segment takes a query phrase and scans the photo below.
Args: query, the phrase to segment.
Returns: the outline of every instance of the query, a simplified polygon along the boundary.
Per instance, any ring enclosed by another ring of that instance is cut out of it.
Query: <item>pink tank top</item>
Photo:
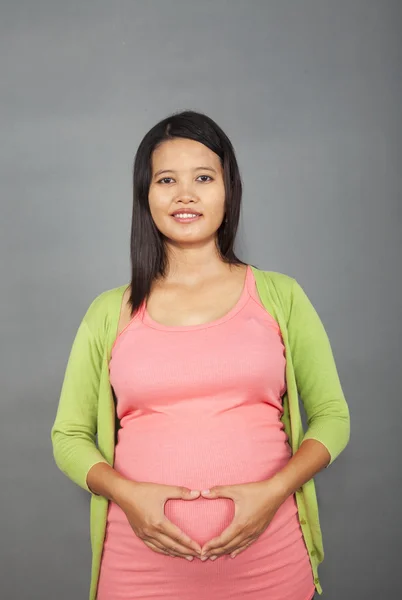
[[[237,304],[222,318],[202,325],[173,327],[155,323],[146,310],[145,303],[115,341],[110,362],[110,380],[117,398],[117,414],[121,423],[115,453],[115,468],[126,477],[139,481],[185,486],[191,489],[206,489],[216,485],[262,481],[272,476],[288,462],[292,453],[280,418],[283,412],[282,397],[286,389],[285,372],[285,350],[278,324],[262,305],[257,294],[252,269],[248,267],[243,291]],[[110,502],[97,600],[152,598],[158,600],[176,600],[184,595],[193,599],[230,600],[309,600],[314,592],[313,577],[298,518],[295,500],[292,495],[280,508],[268,528],[249,548],[234,559],[224,556],[215,561],[188,561],[155,553],[136,537],[120,507]],[[166,516],[202,545],[222,532],[230,523],[234,514],[232,501],[227,499],[208,500],[200,498],[194,501],[168,500],[165,506]]]

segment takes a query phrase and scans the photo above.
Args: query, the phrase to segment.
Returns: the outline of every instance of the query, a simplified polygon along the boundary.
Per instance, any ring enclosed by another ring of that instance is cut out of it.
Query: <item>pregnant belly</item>
[[[290,449],[283,431],[278,423],[259,423],[245,429],[244,422],[233,421],[229,423],[212,425],[210,421],[204,425],[199,421],[196,426],[170,426],[156,427],[155,422],[147,427],[134,422],[119,431],[119,438],[115,454],[115,468],[127,478],[138,481],[183,486],[198,490],[207,489],[215,485],[230,485],[265,480],[272,476],[287,463],[290,457]],[[168,518],[194,539],[201,544],[218,535],[230,524],[234,515],[234,503],[229,499],[213,499],[198,498],[190,501],[170,499],[165,503],[165,513]]]

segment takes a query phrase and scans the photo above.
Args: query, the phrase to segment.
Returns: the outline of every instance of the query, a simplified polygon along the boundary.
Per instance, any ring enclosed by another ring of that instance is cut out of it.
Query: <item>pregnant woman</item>
[[[134,167],[134,196],[131,238],[131,284],[103,292],[91,303],[80,325],[69,358],[52,435],[55,460],[64,473],[91,494],[91,538],[93,555],[90,600],[109,600],[205,600],[309,600],[322,591],[317,571],[323,552],[313,477],[339,455],[349,440],[349,415],[327,334],[318,315],[298,281],[283,273],[261,270],[238,259],[233,248],[239,220],[242,185],[232,144],[216,123],[203,114],[187,111],[166,118],[148,132],[137,150]],[[299,410],[298,393],[307,413],[308,430],[303,433]]]

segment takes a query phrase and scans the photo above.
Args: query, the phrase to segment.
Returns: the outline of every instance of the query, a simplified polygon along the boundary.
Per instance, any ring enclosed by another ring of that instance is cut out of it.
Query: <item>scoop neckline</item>
[[[219,318],[205,323],[190,325],[175,325],[171,326],[160,323],[154,320],[149,314],[146,305],[146,301],[144,301],[142,310],[141,319],[144,324],[145,325],[154,329],[166,331],[174,331],[178,332],[183,331],[191,331],[207,329],[221,324],[233,318],[244,306],[249,298],[249,281],[251,274],[251,270],[250,265],[247,265],[242,292],[239,298],[235,304],[226,314]]]

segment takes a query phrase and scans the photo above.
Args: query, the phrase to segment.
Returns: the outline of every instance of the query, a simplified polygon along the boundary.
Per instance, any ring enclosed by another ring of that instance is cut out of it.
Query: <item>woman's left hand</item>
[[[273,480],[265,481],[234,485],[212,487],[209,491],[201,491],[202,497],[210,499],[223,498],[233,499],[235,507],[235,513],[231,524],[217,537],[209,541],[203,546],[201,557],[216,558],[228,553],[233,558],[252,544],[266,529],[280,506],[286,498]]]

